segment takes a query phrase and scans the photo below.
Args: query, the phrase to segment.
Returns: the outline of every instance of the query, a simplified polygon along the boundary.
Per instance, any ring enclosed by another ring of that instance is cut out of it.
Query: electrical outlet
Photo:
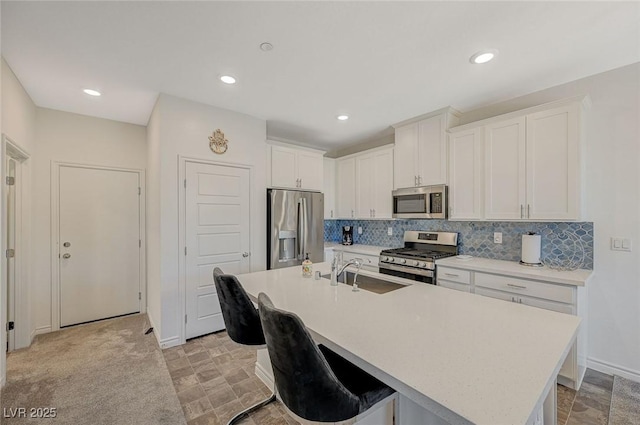
[[[497,244],[502,244],[502,233],[500,232],[494,232],[493,239],[494,243]]]
[[[394,235],[393,234],[393,229],[392,227],[388,227],[387,231],[387,235],[390,236]]]
[[[363,230],[361,226],[359,226],[358,229],[358,233],[360,236],[363,232]]]

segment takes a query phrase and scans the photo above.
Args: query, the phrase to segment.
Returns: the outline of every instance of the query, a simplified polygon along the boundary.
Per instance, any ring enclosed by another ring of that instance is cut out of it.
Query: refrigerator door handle
[[[304,260],[305,238],[305,224],[306,216],[305,199],[303,198],[298,200],[297,211],[297,227],[298,249],[298,260]]]

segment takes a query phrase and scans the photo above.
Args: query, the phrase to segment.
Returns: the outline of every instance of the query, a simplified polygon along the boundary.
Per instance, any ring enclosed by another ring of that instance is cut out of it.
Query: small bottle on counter
[[[302,263],[302,273],[303,277],[307,277],[308,278],[312,277],[313,273],[313,264],[309,258],[309,254],[307,252],[305,259]]]

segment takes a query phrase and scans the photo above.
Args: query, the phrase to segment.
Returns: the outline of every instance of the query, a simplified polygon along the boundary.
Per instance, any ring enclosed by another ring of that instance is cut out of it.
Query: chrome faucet
[[[353,265],[357,267],[356,271],[354,275],[354,279],[352,287],[352,291],[355,292],[359,291],[357,283],[357,277],[362,265],[364,261],[362,258],[354,258],[350,260],[346,263],[340,267],[339,271],[337,271],[337,258],[334,257],[331,267],[331,284],[335,286],[339,277],[345,270],[348,266]],[[369,259],[366,260],[370,263],[372,262]],[[335,273],[335,278],[333,277]]]

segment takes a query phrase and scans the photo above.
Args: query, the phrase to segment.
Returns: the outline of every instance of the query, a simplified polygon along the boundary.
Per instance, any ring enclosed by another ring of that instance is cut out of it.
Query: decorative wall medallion
[[[219,129],[216,129],[209,138],[210,143],[209,144],[210,148],[214,153],[219,154],[223,154],[227,151],[228,147],[228,141],[225,137],[223,132]]]

